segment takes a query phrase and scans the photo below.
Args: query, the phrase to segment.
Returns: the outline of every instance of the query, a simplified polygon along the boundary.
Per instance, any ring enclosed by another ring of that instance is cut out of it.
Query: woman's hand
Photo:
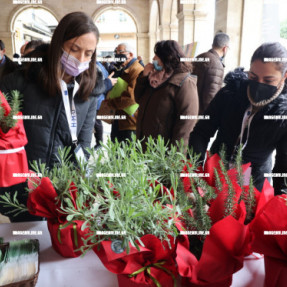
[[[148,76],[154,69],[154,65],[151,63],[147,63],[149,64],[145,65],[143,73],[143,76]]]

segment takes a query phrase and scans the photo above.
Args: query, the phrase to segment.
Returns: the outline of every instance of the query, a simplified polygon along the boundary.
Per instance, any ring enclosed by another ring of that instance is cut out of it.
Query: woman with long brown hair
[[[96,80],[96,49],[99,38],[99,32],[92,19],[82,12],[75,12],[65,15],[55,30],[50,45],[42,45],[30,54],[30,58],[42,59],[42,62],[31,62],[25,68],[6,77],[0,84],[0,90],[6,94],[13,90],[18,90],[24,95],[23,110],[23,115],[38,117],[34,120],[23,120],[28,140],[26,148],[28,160],[39,160],[46,163],[50,168],[57,161],[58,147],[71,146],[73,150],[78,145],[83,149],[90,146],[96,110],[96,97],[91,96],[94,91]]]
[[[29,163],[34,160],[44,163],[50,168],[58,162],[58,148],[70,146],[72,157],[75,161],[75,157],[85,158],[85,148],[90,146],[96,114],[97,100],[96,95],[103,91],[97,91],[96,81],[97,77],[96,66],[96,49],[99,38],[99,32],[92,19],[82,12],[75,12],[65,15],[54,32],[51,43],[39,46],[29,55],[32,59],[37,59],[37,62],[29,62],[24,68],[9,75],[0,82],[0,91],[8,94],[13,90],[18,90],[24,96],[22,112],[28,119],[24,119],[24,126],[29,144],[25,147]],[[6,188],[0,188],[0,195],[7,191],[12,195],[17,189],[19,202],[26,204],[27,195],[24,191],[26,183]],[[23,221],[34,220],[36,218],[26,213],[15,217],[10,217],[10,221]],[[0,213],[5,214],[8,210],[0,205]]]

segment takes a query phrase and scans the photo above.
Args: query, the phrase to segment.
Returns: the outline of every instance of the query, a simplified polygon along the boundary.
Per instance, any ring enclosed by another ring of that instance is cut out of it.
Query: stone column
[[[182,46],[194,42],[198,42],[204,46],[209,45],[210,40],[208,35],[210,30],[210,26],[208,22],[208,17],[210,8],[207,6],[210,5],[210,1],[205,0],[194,4],[187,4],[181,5],[181,10],[177,16],[179,20],[179,24],[178,28],[179,34],[178,33],[179,42]]]
[[[216,0],[215,33],[219,31],[226,33],[231,37],[230,45],[230,49],[226,57],[225,62],[226,66],[225,73],[239,66],[243,66],[247,71],[249,68],[250,59],[254,51],[262,42],[262,28],[263,6],[263,0],[242,0],[238,1],[228,0]]]
[[[178,25],[177,23],[172,23],[174,24],[170,24],[170,39],[173,40],[178,41],[179,36]]]
[[[256,48],[261,44],[263,40],[262,36],[263,20],[263,0],[245,0],[244,3],[242,30],[241,42],[240,61],[240,65],[244,66],[248,71],[250,66],[250,60]]]
[[[165,25],[161,25],[159,26],[160,40],[169,40],[170,38],[170,25],[168,24],[163,24]]]
[[[146,64],[150,61],[149,56],[149,34],[147,33],[137,33],[137,48],[138,46],[137,56],[141,56],[143,58],[144,64]]]
[[[219,32],[223,32],[229,35],[230,39],[230,48],[224,61],[225,63],[225,74],[231,70],[233,70],[240,65],[240,60],[241,56],[240,52],[242,40],[242,21],[244,4],[245,0],[234,1],[230,0],[217,0],[216,3],[215,16],[215,20],[214,35]]]
[[[178,18],[179,24],[178,29],[179,33],[178,36],[178,40],[180,45],[185,45],[190,43],[194,41],[194,13],[193,8],[188,7],[190,8],[187,9],[183,6],[183,10],[179,12],[177,16]],[[185,6],[194,6],[192,5],[182,5]]]

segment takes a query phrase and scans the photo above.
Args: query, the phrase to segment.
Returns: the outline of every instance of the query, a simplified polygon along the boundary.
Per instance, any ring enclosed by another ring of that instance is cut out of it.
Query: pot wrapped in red
[[[54,188],[52,183],[49,178],[42,178],[40,184],[35,189],[30,192],[27,205],[30,213],[39,216],[46,217],[48,221],[48,227],[50,234],[53,248],[61,255],[64,257],[76,257],[81,255],[82,251],[74,251],[84,245],[82,239],[86,236],[89,231],[89,227],[82,230],[83,221],[74,220],[69,223],[65,215],[61,210],[57,192]],[[71,200],[76,208],[76,200],[77,190],[72,181],[69,191]]]
[[[155,236],[149,234],[141,237],[141,241],[144,243],[145,247],[140,246],[140,251],[130,245],[130,249],[129,253],[121,249],[121,241],[104,241],[99,246],[94,248],[94,250],[106,268],[111,272],[118,274],[119,287],[143,286],[145,287],[149,286],[158,287],[160,286],[165,287],[174,287],[177,273],[177,270],[175,260],[175,245],[170,237],[171,243],[171,250],[166,241],[163,242]],[[116,244],[118,244],[118,248],[116,248]]]
[[[264,254],[265,266],[265,287],[281,287],[286,286],[287,278],[287,238],[286,240],[287,232],[287,198],[286,194],[281,196],[276,196],[269,201],[258,213],[250,225],[250,231],[253,237],[252,247],[253,251]]]
[[[246,249],[250,240],[247,227],[235,219],[231,215],[214,224],[210,229],[210,233],[205,239],[201,256],[199,260],[189,251],[189,244],[188,240],[181,240],[177,245],[177,255],[176,259],[178,266],[178,270],[183,279],[183,286],[198,286],[221,287],[230,286],[232,282],[232,275],[243,267],[243,262]]]

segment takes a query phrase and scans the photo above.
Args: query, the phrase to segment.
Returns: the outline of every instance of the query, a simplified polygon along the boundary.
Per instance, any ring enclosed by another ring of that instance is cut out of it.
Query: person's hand
[[[147,63],[149,64],[145,65],[143,73],[143,76],[148,76],[154,69],[154,65],[151,63]]]
[[[112,84],[113,87],[117,82],[119,80],[117,78],[113,78],[114,72],[112,72],[108,77],[110,80]]]

